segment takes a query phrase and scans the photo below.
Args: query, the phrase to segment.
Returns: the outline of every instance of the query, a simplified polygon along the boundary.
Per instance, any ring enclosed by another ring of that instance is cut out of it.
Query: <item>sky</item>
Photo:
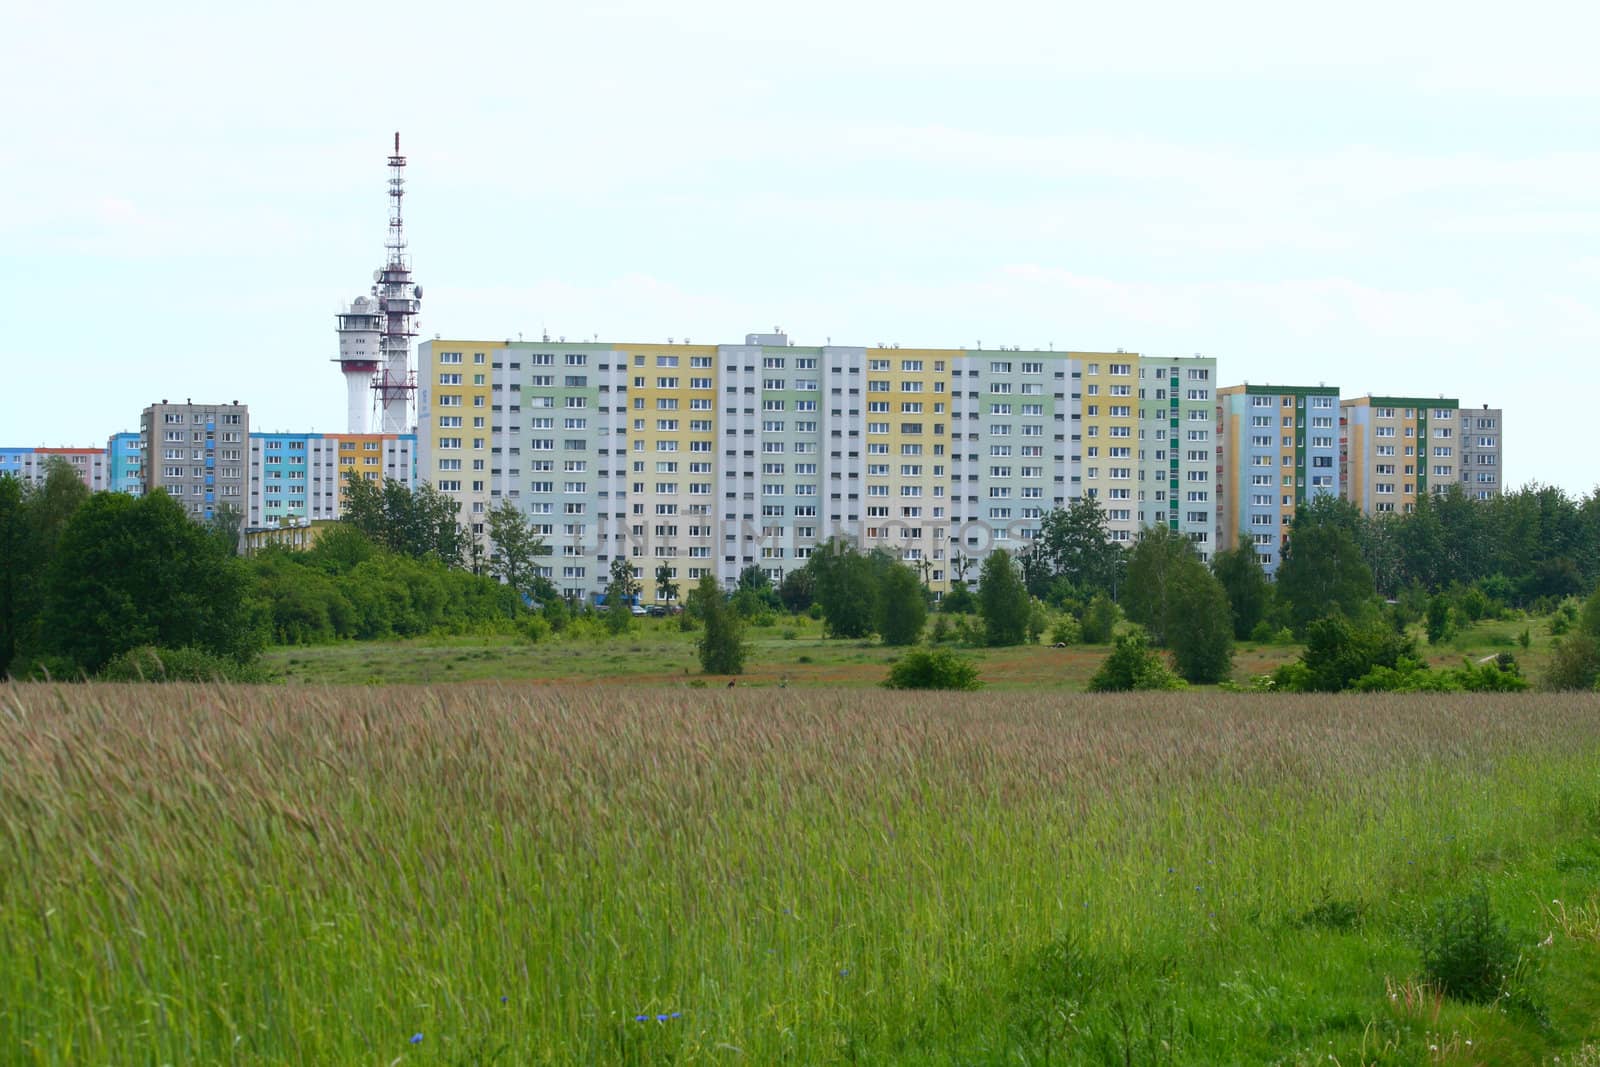
[[[1592,61],[1600,7],[1589,3],[1346,2],[1318,7],[1281,3],[881,2],[590,2],[563,5],[25,4],[0,17],[0,285],[0,445],[90,445],[137,426],[141,407],[161,398],[248,402],[256,430],[344,430],[333,314],[367,287],[384,254],[386,159],[395,130],[410,161],[405,214],[427,336],[727,343],[780,326],[799,344],[1068,348],[1218,357],[1222,383],[1336,384],[1344,394],[1439,395],[1505,408],[1507,484],[1537,481],[1587,493],[1600,478],[1578,431],[1600,382],[1600,65]]]

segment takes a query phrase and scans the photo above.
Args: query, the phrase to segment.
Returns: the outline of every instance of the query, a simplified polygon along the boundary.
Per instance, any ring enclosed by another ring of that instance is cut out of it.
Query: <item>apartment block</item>
[[[1209,561],[1219,545],[1217,502],[1221,477],[1217,454],[1216,360],[1212,357],[1145,357],[1139,359],[1139,442],[1138,529],[1160,524],[1189,538],[1202,561]]]
[[[1427,493],[1440,493],[1459,482],[1459,403],[1455,399],[1384,396],[1366,396],[1341,402],[1341,468],[1346,496],[1367,515],[1413,511],[1417,500]]]
[[[1296,511],[1318,497],[1340,494],[1339,390],[1332,386],[1242,385],[1230,386],[1219,391],[1220,431],[1218,471],[1221,479],[1221,544],[1231,549],[1243,534],[1248,535],[1268,576],[1276,573]]]
[[[1081,369],[1082,413],[1083,494],[1098,501],[1105,512],[1110,539],[1130,547],[1140,530],[1139,507],[1147,503],[1140,479],[1146,473],[1137,450],[1143,419],[1139,416],[1140,362],[1138,354],[1118,353],[1101,358],[1086,358]]]
[[[353,469],[369,482],[392,478],[410,487],[415,485],[415,434],[339,434],[258,432],[249,434],[249,503],[246,512],[247,528],[273,528],[301,520],[334,520],[342,514],[346,474]]]
[[[43,483],[52,459],[68,463],[91,491],[101,491],[108,487],[105,449],[58,447],[36,447],[32,448],[0,448],[0,476],[10,475],[27,484]]]
[[[1480,407],[1462,406],[1460,410],[1460,486],[1467,495],[1479,499],[1487,499],[1500,493],[1503,487],[1503,441],[1503,411],[1485,404]]]
[[[142,436],[137,432],[119,432],[109,437],[106,449],[107,488],[112,491],[137,496],[143,493],[144,469],[143,465],[144,455]]]
[[[249,498],[249,471],[248,466],[249,406],[236,403],[220,405],[186,403],[173,405],[164,400],[145,408],[141,416],[144,491],[165,490],[196,520],[212,519],[218,507],[226,503],[244,512]]]
[[[647,599],[655,598],[658,569],[682,590],[708,572],[729,585],[746,566],[762,566],[775,581],[804,564],[814,546],[836,536],[866,548],[886,547],[917,570],[935,593],[948,588],[954,552],[978,561],[994,547],[1023,548],[1036,534],[1044,514],[1082,492],[1080,379],[1086,363],[1126,362],[1126,432],[1129,500],[1139,479],[1136,357],[1049,352],[794,345],[781,333],[746,335],[744,343],[723,346],[440,340],[420,344],[418,474],[462,502],[464,522],[483,538],[486,512],[509,498],[528,516],[552,549],[546,575],[569,596],[602,591],[616,556],[628,559]]]

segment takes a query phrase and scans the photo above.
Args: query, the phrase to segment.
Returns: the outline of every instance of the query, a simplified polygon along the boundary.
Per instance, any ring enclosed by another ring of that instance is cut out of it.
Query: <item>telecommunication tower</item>
[[[417,334],[422,288],[413,284],[403,225],[404,168],[407,160],[400,152],[398,131],[394,137],[394,152],[388,157],[390,205],[385,265],[374,273],[371,297],[359,297],[338,315],[341,369],[348,381],[348,433],[368,433],[368,407],[377,410],[376,432],[405,433],[412,429],[416,378],[411,366],[411,342]]]

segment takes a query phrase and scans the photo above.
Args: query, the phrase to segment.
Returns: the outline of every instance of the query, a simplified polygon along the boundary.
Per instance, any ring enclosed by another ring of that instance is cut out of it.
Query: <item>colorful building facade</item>
[[[1340,405],[1338,388],[1325,386],[1237,385],[1220,390],[1221,541],[1226,549],[1237,545],[1241,536],[1248,536],[1267,574],[1275,575],[1296,512],[1317,497],[1340,495]]]
[[[1391,396],[1365,396],[1341,402],[1341,466],[1346,496],[1366,514],[1410,513],[1424,493],[1440,494],[1459,484],[1459,403],[1456,399]]]

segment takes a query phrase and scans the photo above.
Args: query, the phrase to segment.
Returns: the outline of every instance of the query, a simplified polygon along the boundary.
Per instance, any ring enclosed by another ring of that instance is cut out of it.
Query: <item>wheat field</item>
[[[1553,919],[1552,899],[1581,910],[1600,890],[1600,702],[1588,697],[898,694],[865,691],[570,688],[485,684],[441,687],[0,686],[0,1061],[28,1063],[1284,1063],[1541,1062],[1600,1038],[1600,933]],[[1397,996],[1419,972],[1413,929],[1432,901],[1470,882],[1485,885],[1540,974],[1523,1010]]]

